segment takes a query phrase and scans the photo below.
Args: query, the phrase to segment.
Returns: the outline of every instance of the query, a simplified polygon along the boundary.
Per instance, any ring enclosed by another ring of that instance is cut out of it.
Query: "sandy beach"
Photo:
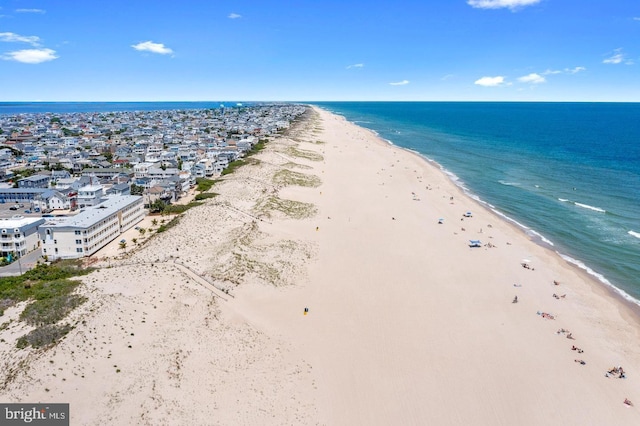
[[[13,322],[0,329],[0,402],[69,402],[72,424],[92,425],[167,424],[227,425],[247,424],[372,425],[416,424],[453,425],[640,425],[640,326],[637,314],[590,277],[462,193],[437,166],[412,153],[393,146],[343,118],[315,108],[285,135],[272,139],[262,151],[211,189],[220,195],[180,216],[177,226],[156,235],[149,216],[145,221],[145,242],[122,252],[115,242],[91,259],[97,271],[81,278],[80,292],[89,300],[70,315],[74,330],[50,351],[17,350],[14,341],[29,329]],[[16,318],[24,304],[6,310],[0,324]],[[622,365],[626,378],[605,372]],[[470,240],[480,240],[479,247],[470,247]]]

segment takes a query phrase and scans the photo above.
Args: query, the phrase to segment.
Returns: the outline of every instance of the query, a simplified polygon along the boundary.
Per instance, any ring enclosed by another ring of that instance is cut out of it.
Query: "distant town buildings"
[[[197,178],[217,177],[234,161],[242,157],[260,141],[286,127],[306,110],[304,105],[278,104],[194,110],[59,113],[0,115],[0,216],[6,215],[6,219],[0,219],[2,257],[18,258],[33,250],[42,249],[42,254],[49,259],[77,258],[91,255],[141,220],[148,211],[144,209],[159,200],[167,204],[177,201],[195,185]],[[64,213],[66,217],[50,217],[55,210]]]

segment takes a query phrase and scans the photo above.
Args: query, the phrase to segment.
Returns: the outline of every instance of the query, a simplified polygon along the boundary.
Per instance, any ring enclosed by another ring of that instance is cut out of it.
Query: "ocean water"
[[[415,151],[438,163],[448,175],[470,195],[485,203],[497,213],[514,222],[534,239],[615,289],[623,296],[640,306],[640,103],[508,103],[468,102],[319,102],[315,105],[343,116],[350,121],[372,130],[395,145]]]

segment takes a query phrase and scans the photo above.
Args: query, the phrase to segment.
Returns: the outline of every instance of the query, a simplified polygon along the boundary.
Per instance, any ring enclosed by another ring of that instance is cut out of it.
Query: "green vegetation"
[[[38,299],[34,302],[26,306],[20,315],[20,319],[31,325],[37,326],[52,325],[62,320],[74,309],[85,301],[85,298],[74,294],[64,294],[42,299]]]
[[[68,324],[64,324],[59,326],[53,325],[44,326],[33,330],[24,336],[20,337],[17,341],[16,345],[19,349],[23,349],[30,345],[34,348],[49,346],[58,342],[63,337],[71,331],[72,327]]]
[[[256,154],[264,149],[268,140],[264,139],[260,139],[250,150],[246,152],[245,159],[240,159],[229,163],[228,167],[222,171],[221,175],[227,175],[232,173],[238,168],[244,165],[251,164],[258,164],[260,160],[247,158]]]
[[[236,169],[246,164],[244,160],[236,160],[228,164],[227,168],[224,169],[221,173],[222,176],[233,173]]]
[[[296,157],[304,158],[313,161],[321,161],[325,158],[322,155],[312,151],[304,150],[293,147],[288,147],[286,151],[285,151],[288,155]]]
[[[130,190],[131,195],[143,195],[144,191],[144,187],[133,184],[132,183]]]
[[[214,193],[200,193],[195,196],[195,200],[197,201],[201,201],[207,199],[216,197],[216,196],[220,194]]]
[[[168,207],[168,204],[162,200],[158,199],[151,203],[149,207],[151,213],[164,213],[166,208]]]
[[[284,164],[283,163],[282,167],[287,168],[292,168],[309,169],[313,169],[313,167],[297,163],[293,162],[288,162]]]
[[[177,216],[167,223],[163,224],[157,229],[156,233],[159,233],[164,232],[178,224],[180,216]]]
[[[260,204],[256,206],[255,210],[259,213],[265,214],[269,216],[271,211],[279,211],[287,216],[297,219],[302,219],[312,217],[317,213],[317,209],[314,204],[301,202],[292,200],[281,199],[275,196],[271,196],[263,200]]]
[[[86,298],[72,293],[81,282],[69,278],[90,273],[93,268],[83,268],[79,261],[61,261],[54,264],[46,265],[42,264],[20,276],[0,278],[0,308],[4,309],[17,303],[23,301],[31,300],[20,315],[20,320],[37,327],[33,331],[19,339],[17,343],[18,347],[23,348],[27,346],[40,347],[54,343],[69,332],[72,327],[67,324],[59,324],[71,311],[84,302]]]
[[[71,130],[67,128],[64,127],[61,129],[65,137],[70,137],[68,136],[75,137],[80,136],[82,133],[83,132]]]
[[[196,185],[197,185],[196,189],[201,192],[205,192],[209,190],[217,181],[217,180],[208,179],[204,178],[196,178]]]
[[[36,173],[35,169],[21,169],[17,170],[12,170],[14,174],[13,178],[14,182],[16,182],[17,184],[17,180],[31,176],[35,174]]]
[[[309,175],[285,169],[280,169],[273,177],[273,182],[278,185],[288,186],[289,185],[294,185],[306,187],[317,187],[321,185],[321,180],[317,176],[313,175]]]

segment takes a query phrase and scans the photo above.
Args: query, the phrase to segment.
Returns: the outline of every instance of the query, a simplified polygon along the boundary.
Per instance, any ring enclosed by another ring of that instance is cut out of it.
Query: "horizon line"
[[[94,100],[90,101],[76,100],[0,100],[0,104],[20,103],[25,104],[30,103],[34,104],[41,103],[299,103],[303,104],[326,103],[340,103],[353,102],[370,103],[374,102],[401,103],[442,103],[447,102],[456,103],[458,102],[463,103],[640,103],[640,100],[636,101],[620,100],[515,100]]]

